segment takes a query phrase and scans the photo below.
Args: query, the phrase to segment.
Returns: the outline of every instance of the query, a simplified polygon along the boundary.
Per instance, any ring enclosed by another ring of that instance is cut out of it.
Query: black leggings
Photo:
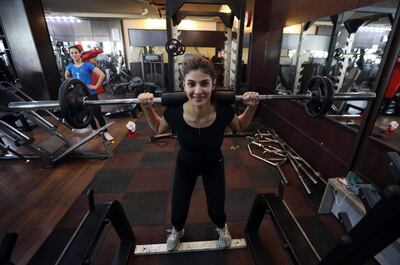
[[[106,125],[106,123],[102,114],[101,108],[99,105],[95,105],[92,107],[94,112],[94,116],[97,120],[99,124],[100,127],[102,127]],[[95,130],[97,129],[97,125],[95,119],[93,118],[90,122],[90,124],[93,130]],[[90,95],[88,98],[91,100],[97,100],[99,99],[97,95],[97,94],[93,95]],[[106,130],[103,131],[107,131],[107,128]]]
[[[191,166],[177,159],[172,192],[172,212],[171,221],[173,226],[179,231],[184,228],[194,187],[198,176],[201,174],[206,195],[208,211],[209,216],[215,225],[220,228],[224,227],[226,221],[226,217],[224,208],[225,200],[225,178],[223,156],[219,161],[211,164],[198,163],[202,165]]]

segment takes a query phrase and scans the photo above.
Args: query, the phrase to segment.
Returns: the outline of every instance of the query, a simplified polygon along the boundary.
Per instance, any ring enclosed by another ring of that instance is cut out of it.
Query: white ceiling
[[[143,14],[148,17],[155,16],[159,16],[158,8],[160,12],[165,13],[162,9],[165,2],[164,0],[153,0],[149,1],[145,0],[42,0],[43,7],[46,14],[55,15],[65,15],[83,17],[113,17],[124,18],[143,17]]]
[[[165,0],[41,0],[46,14],[55,16],[62,15],[66,16],[89,17],[104,17],[127,18],[144,17],[142,16],[151,17],[156,17],[161,15],[165,15]],[[184,4],[180,10],[183,11],[193,11],[216,12],[220,11],[221,5],[199,4]]]

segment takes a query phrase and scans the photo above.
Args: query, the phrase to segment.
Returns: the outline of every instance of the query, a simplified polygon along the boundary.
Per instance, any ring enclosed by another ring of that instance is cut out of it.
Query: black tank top
[[[186,161],[213,161],[221,159],[221,146],[223,142],[225,129],[231,122],[235,114],[234,110],[231,105],[220,105],[216,104],[216,119],[210,126],[203,128],[195,128],[186,123],[183,117],[183,105],[167,107],[163,115],[165,119],[171,128],[177,135],[180,148],[178,156]]]

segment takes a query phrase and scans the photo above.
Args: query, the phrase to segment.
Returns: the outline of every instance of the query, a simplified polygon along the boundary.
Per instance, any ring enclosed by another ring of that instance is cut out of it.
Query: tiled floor
[[[138,121],[137,126],[138,134],[136,138],[125,137],[116,148],[114,156],[108,160],[87,188],[94,188],[96,201],[117,200],[121,201],[137,239],[137,244],[164,243],[166,238],[166,229],[170,227],[170,211],[171,184],[174,169],[177,144],[175,139],[163,139],[154,143],[149,142],[150,131],[145,121]],[[250,156],[246,147],[248,139],[243,138],[226,138],[223,146],[226,170],[226,208],[227,220],[233,238],[245,238],[244,230],[254,198],[258,192],[276,192],[280,176],[276,169]],[[341,228],[332,216],[317,216],[317,209],[323,189],[323,185],[315,186],[316,194],[309,196],[305,193],[293,172],[284,168],[290,183],[285,189],[284,198],[306,232],[317,244],[322,252],[326,251],[341,232]],[[130,264],[162,265],[171,264],[253,264],[250,249],[246,249],[136,257],[131,258]],[[51,265],[87,210],[86,195],[82,194],[57,226],[51,236],[33,258],[29,264]],[[206,200],[201,181],[199,178],[192,197],[184,241],[211,240],[217,239],[215,228],[209,219],[206,207]],[[260,236],[272,257],[272,264],[289,264],[279,241],[269,220],[264,220],[260,229]],[[108,229],[102,238],[97,255],[96,264],[111,264],[112,256],[118,243],[118,238],[113,229]],[[232,146],[239,146],[237,150],[232,150]]]

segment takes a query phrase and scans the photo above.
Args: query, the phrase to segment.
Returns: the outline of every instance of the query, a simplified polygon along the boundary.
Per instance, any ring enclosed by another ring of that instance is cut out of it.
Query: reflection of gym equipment
[[[327,58],[335,59],[336,63],[335,68],[331,75],[336,83],[335,86],[339,88],[343,85],[348,69],[349,68],[353,68],[356,66],[362,71],[360,74],[360,80],[363,76],[368,75],[368,72],[363,70],[369,70],[365,66],[366,63],[364,58],[365,56],[365,49],[361,48],[353,49],[355,34],[361,26],[365,26],[372,22],[379,20],[380,18],[387,17],[390,23],[393,24],[393,19],[392,14],[388,13],[380,13],[372,15],[368,15],[368,12],[363,15],[356,18],[351,18],[344,21],[343,22],[345,29],[340,32],[343,37],[345,33],[347,37],[344,47],[339,47],[330,49],[330,53]],[[337,34],[334,36],[332,36],[332,42],[336,44]],[[383,54],[378,51],[375,55],[380,56]],[[367,84],[370,83],[372,78],[369,78]],[[331,60],[327,60],[327,62],[331,62]],[[331,65],[329,65],[328,69],[330,69]]]
[[[56,127],[34,111],[29,110],[17,113],[30,121],[48,134],[50,137],[39,144],[33,137],[28,136],[5,121],[0,120],[0,131],[3,136],[13,142],[14,146],[7,146],[4,142],[0,144],[3,149],[9,152],[0,157],[0,159],[22,159],[29,160],[35,158],[41,158],[44,167],[52,167],[58,161],[69,155],[79,158],[107,158],[112,156],[112,152],[109,141],[104,140],[103,144],[105,151],[104,153],[73,153],[81,146],[85,144],[104,131],[110,124],[103,127],[93,132],[83,139],[73,144],[70,143],[62,134],[58,132]],[[0,84],[0,90],[2,109],[4,113],[14,113],[6,107],[10,101],[24,102],[27,103],[24,98],[20,96],[22,91],[20,91],[14,87],[7,87]],[[33,153],[22,153],[18,147],[23,146]],[[45,111],[53,117],[60,119],[47,110]]]
[[[66,67],[69,63],[73,62],[72,58],[71,58],[67,48],[65,47],[63,42],[62,41],[58,41],[52,46],[54,47],[55,45],[54,52],[56,59],[56,63],[61,76],[64,76],[65,71]]]
[[[381,113],[389,115],[394,114],[399,112],[400,106],[400,100],[399,96],[395,95],[398,93],[400,86],[400,59],[397,59],[395,67],[392,73],[392,75],[384,96],[384,101],[382,102]]]
[[[0,50],[0,81],[5,81],[12,82],[15,78],[11,73],[10,69],[11,67],[12,66],[7,66],[6,61],[3,57],[8,55],[4,52],[1,52]]]
[[[295,79],[296,71],[296,66],[292,65],[286,65],[280,64],[278,76],[279,80],[281,84],[285,89],[287,91],[293,91],[293,87]]]
[[[144,82],[153,82],[157,86],[163,90],[165,88],[164,81],[164,67],[163,56],[158,54],[143,54],[141,60],[142,73],[142,77]]]
[[[266,213],[271,219],[283,242],[283,247],[288,253],[294,264],[315,265],[363,265],[372,259],[378,253],[394,241],[400,236],[400,209],[398,206],[400,202],[400,156],[396,153],[388,153],[386,159],[387,166],[391,169],[394,177],[393,185],[387,187],[384,191],[384,195],[382,199],[374,205],[369,205],[365,208],[370,209],[366,214],[354,227],[350,227],[348,233],[341,238],[334,248],[333,248],[324,256],[317,252],[316,249],[307,237],[283,199],[283,184],[281,183],[278,195],[274,194],[258,194],[254,202],[246,227],[246,237],[253,255],[254,260],[256,265],[266,264],[270,264],[267,252],[259,239],[258,230]],[[347,215],[342,215],[345,221]],[[363,202],[367,203],[367,199]]]
[[[72,126],[76,128],[84,128],[88,126],[93,116],[93,109],[89,106],[100,105],[136,104],[140,103],[137,98],[98,100],[88,100],[89,90],[83,82],[77,79],[68,79],[61,84],[59,95],[59,101],[16,102],[11,102],[8,108],[16,110],[33,110],[57,108],[60,107],[62,113],[66,121]],[[304,100],[306,113],[313,117],[323,117],[331,108],[332,102],[336,100],[370,100],[376,97],[375,93],[371,92],[359,93],[343,93],[334,95],[331,81],[327,78],[322,76],[315,76],[310,80],[306,94],[288,95],[260,95],[260,100],[286,100],[295,99]],[[186,92],[176,92],[174,93],[163,93],[162,96],[153,100],[154,103],[161,103],[165,105],[173,105],[182,104],[187,101]],[[233,91],[214,91],[213,96],[215,100],[222,104],[232,104],[236,101],[241,101],[243,96],[234,94]]]
[[[345,81],[344,79],[343,85],[336,91],[340,93],[343,92],[349,92],[351,91],[354,84],[361,72],[361,70],[357,68],[352,68],[347,75]],[[345,101],[341,102],[333,103],[332,107],[335,112],[340,113],[346,113],[349,108],[355,108],[359,110],[361,111],[364,109],[358,109],[356,106],[352,105]]]
[[[304,93],[307,83],[314,77],[312,76],[319,75],[322,71],[322,65],[318,64],[310,63],[304,63],[301,65],[301,69],[299,83],[299,87],[297,87],[297,92],[300,93]]]
[[[209,3],[229,6],[231,11],[230,14],[217,12],[183,11],[179,9],[186,3],[193,3],[189,0],[182,0],[178,1],[166,1],[166,15],[167,33],[168,43],[172,43],[171,50],[168,54],[168,89],[171,91],[179,90],[179,67],[177,58],[174,55],[182,54],[183,48],[179,48],[179,43],[172,39],[178,40],[180,32],[178,30],[178,26],[184,17],[188,16],[219,17],[227,28],[226,40],[225,45],[224,68],[225,72],[224,77],[224,87],[236,89],[237,85],[240,85],[241,80],[243,39],[246,4],[246,1],[242,0],[204,1],[206,2],[198,1],[195,4],[207,4]],[[237,23],[234,23],[235,19]]]
[[[165,48],[168,54],[175,56],[183,55],[185,53],[186,49],[185,47],[179,40],[175,39],[171,39],[166,43]]]
[[[147,92],[154,93],[156,94],[161,93],[160,85],[159,87],[155,82],[144,82],[142,78],[138,77],[132,77],[128,68],[122,68],[120,72],[120,76],[121,82],[114,87],[114,93],[122,94],[129,95],[133,97],[137,97],[140,93]],[[131,116],[136,117],[136,112],[139,107],[136,103],[132,103],[134,104],[130,104],[119,106],[110,111],[105,114],[106,117],[115,117],[127,114],[133,115]],[[151,75],[154,77],[157,75]],[[163,64],[162,67],[163,70]],[[156,68],[156,66],[153,67]]]
[[[336,48],[334,51],[333,55],[333,59],[338,60],[344,60],[345,56],[351,56],[356,57],[358,55],[364,55],[365,53],[366,52],[361,52],[359,53],[355,52],[345,53],[343,49],[341,48]]]

